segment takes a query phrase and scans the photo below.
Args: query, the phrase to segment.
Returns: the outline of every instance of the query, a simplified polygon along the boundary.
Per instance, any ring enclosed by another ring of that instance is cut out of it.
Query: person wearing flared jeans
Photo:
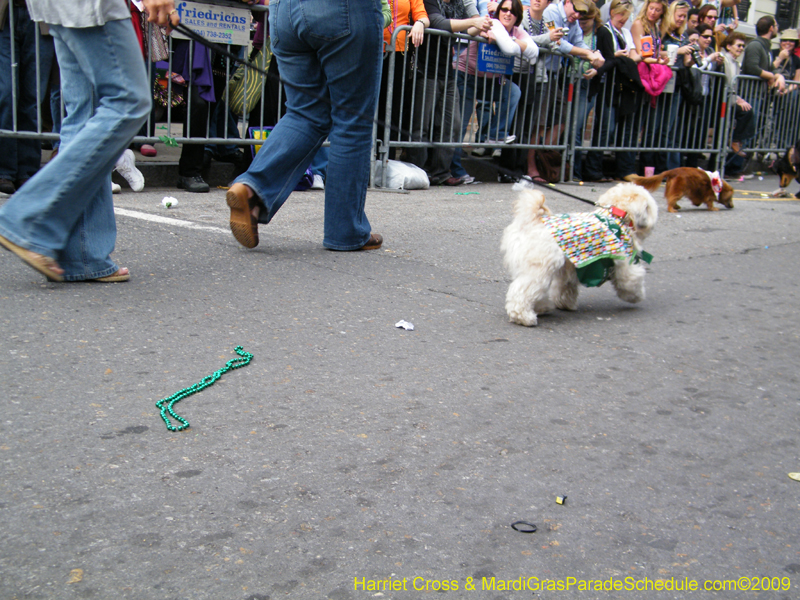
[[[118,159],[149,114],[151,103],[149,86],[138,43],[128,15],[127,19],[111,20],[100,26],[72,27],[50,24],[50,31],[53,37],[61,75],[62,94],[66,107],[66,116],[62,124],[60,152],[0,208],[0,235],[19,247],[55,260],[63,271],[64,281],[92,280],[110,276],[120,269],[110,257],[115,245],[116,229],[111,188],[111,173]]]
[[[362,248],[370,239],[371,227],[364,211],[369,175],[373,121],[381,72],[383,37],[383,19],[380,0],[271,0],[269,16],[271,48],[278,62],[287,97],[286,111],[262,146],[248,170],[234,181],[253,190],[261,209],[258,218],[259,223],[269,223],[292,192],[326,138],[330,141],[329,156],[325,186],[325,205],[323,246],[333,250],[354,250]]]

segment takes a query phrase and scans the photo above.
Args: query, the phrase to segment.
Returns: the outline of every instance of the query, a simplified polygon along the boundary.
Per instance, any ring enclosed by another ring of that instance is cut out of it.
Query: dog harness
[[[610,279],[613,272],[614,260],[627,260],[637,264],[640,259],[650,264],[652,256],[644,252],[637,253],[633,245],[629,227],[624,221],[625,216],[618,216],[622,211],[610,211],[603,208],[591,213],[567,214],[547,216],[541,219],[568,259],[575,265],[579,282],[586,287],[598,287]]]

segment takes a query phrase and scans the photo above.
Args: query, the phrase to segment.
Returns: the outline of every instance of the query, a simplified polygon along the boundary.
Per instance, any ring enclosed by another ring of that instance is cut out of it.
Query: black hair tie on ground
[[[533,533],[537,531],[537,525],[524,521],[517,521],[511,524],[512,529],[524,533]]]

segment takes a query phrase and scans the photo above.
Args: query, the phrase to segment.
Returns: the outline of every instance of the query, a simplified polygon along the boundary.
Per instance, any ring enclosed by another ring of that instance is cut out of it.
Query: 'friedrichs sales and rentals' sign
[[[180,18],[181,23],[207,39],[216,43],[238,45],[248,45],[250,38],[250,10],[246,8],[239,8],[227,6],[202,4],[197,2],[182,1],[175,4],[175,8]],[[179,39],[188,39],[176,31],[172,31],[172,36]]]

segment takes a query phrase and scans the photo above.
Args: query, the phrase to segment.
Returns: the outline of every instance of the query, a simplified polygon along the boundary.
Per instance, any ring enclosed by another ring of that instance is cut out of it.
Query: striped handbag
[[[267,77],[261,73],[247,68],[245,64],[240,64],[229,81],[227,91],[227,98],[232,112],[237,115],[248,115],[257,103],[261,97],[263,88]],[[266,39],[262,48],[257,54],[253,62],[258,67],[264,72],[268,71],[271,62],[272,56],[269,40]]]

